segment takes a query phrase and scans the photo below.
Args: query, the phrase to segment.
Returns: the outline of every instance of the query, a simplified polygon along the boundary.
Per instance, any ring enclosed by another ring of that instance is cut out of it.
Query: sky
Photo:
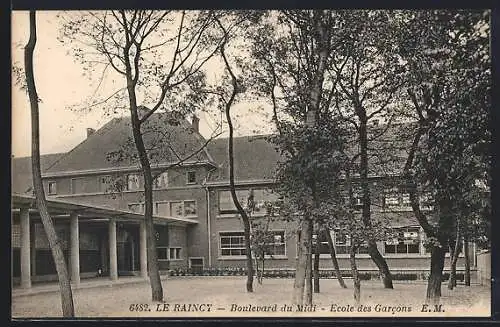
[[[68,47],[58,41],[59,30],[60,26],[56,17],[57,11],[37,11],[37,41],[34,57],[34,65],[35,81],[38,93],[41,100],[39,104],[40,114],[40,154],[67,152],[83,141],[86,136],[86,128],[98,129],[111,119],[101,110],[94,110],[90,112],[85,112],[73,109],[95,91],[95,83],[83,75],[83,66],[77,62],[68,52]],[[19,85],[15,85],[13,80],[12,89],[12,156],[17,157],[29,156],[31,152],[31,129],[29,100],[26,92],[20,89]],[[256,114],[254,110],[259,104],[247,104],[236,105],[234,109],[237,136],[259,133],[268,133],[272,130],[269,121],[265,116]],[[29,33],[28,11],[12,11],[12,66],[24,67],[23,61],[24,47],[28,39]],[[200,133],[207,138],[211,136],[214,126],[214,120],[205,113],[200,113]]]

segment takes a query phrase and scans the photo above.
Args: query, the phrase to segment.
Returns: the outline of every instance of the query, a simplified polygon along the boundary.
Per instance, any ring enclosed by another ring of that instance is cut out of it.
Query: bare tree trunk
[[[302,219],[298,233],[298,249],[296,267],[294,286],[292,302],[295,305],[303,305],[304,290],[305,284],[306,273],[307,257],[307,244],[309,243],[307,230],[309,230],[309,227],[312,222],[310,221],[309,217],[304,217],[306,218]]]
[[[347,288],[347,287],[344,281],[341,273],[340,270],[336,256],[335,248],[333,242],[332,238],[328,229],[325,229],[324,232],[326,235],[327,240],[330,251],[330,255],[334,268],[336,276],[340,286],[343,288]]]
[[[67,266],[65,260],[63,251],[58,239],[53,222],[48,210],[44,189],[41,176],[40,155],[39,116],[38,97],[34,78],[33,55],[37,39],[36,26],[36,12],[31,9],[29,14],[30,30],[30,35],[29,40],[25,48],[24,56],[27,87],[30,102],[31,116],[32,142],[32,152],[31,156],[32,164],[33,183],[36,200],[37,205],[44,229],[46,233],[49,244],[55,264],[58,277],[61,297],[62,312],[64,317],[74,317],[75,313],[71,286]]]
[[[461,248],[461,243],[460,226],[457,221],[457,230],[455,244],[452,253],[450,250],[451,259],[450,268],[450,272],[448,284],[448,289],[452,290],[456,285],[457,284],[456,279],[456,268],[459,255]]]
[[[365,228],[369,230],[372,228],[371,217],[371,201],[368,177],[368,148],[367,125],[367,120],[365,108],[358,107],[356,111],[360,120],[359,132],[360,154],[360,182],[363,201],[362,212],[362,218]],[[372,260],[378,268],[385,288],[393,289],[392,277],[386,261],[378,250],[376,243],[372,238],[368,240],[368,252]]]
[[[129,98],[129,107],[131,114],[131,122],[134,141],[138,154],[144,181],[145,210],[144,215],[146,231],[148,271],[149,275],[153,301],[163,301],[163,289],[160,278],[158,261],[157,256],[156,242],[153,219],[153,184],[152,173],[149,158],[146,150],[141,131],[141,123],[138,114],[138,110],[135,89],[135,83],[132,78],[130,63],[127,62],[126,67],[127,83],[127,87]]]
[[[313,289],[314,293],[320,293],[320,283],[319,268],[320,258],[319,237],[319,233],[318,231],[318,236],[316,240],[316,243],[314,247],[315,252],[314,257],[313,274],[314,280]]]
[[[231,77],[232,91],[229,99],[225,104],[225,114],[228,125],[229,134],[228,141],[229,172],[230,190],[233,202],[237,209],[242,219],[243,223],[246,254],[247,277],[246,288],[247,292],[253,292],[253,279],[254,271],[251,250],[250,233],[251,235],[249,217],[246,211],[244,210],[237,197],[235,189],[234,172],[234,156],[233,139],[234,129],[231,117],[231,108],[235,98],[239,90],[238,82],[225,55],[225,47],[227,40],[227,34],[220,47],[220,52],[226,67]]]
[[[356,255],[356,249],[353,245],[350,248],[350,261],[351,269],[353,277],[354,292],[353,294],[355,302],[358,304],[360,303],[360,280],[355,257]]]
[[[312,305],[313,288],[312,277],[312,238],[313,224],[311,223],[308,230],[307,231],[308,236],[307,252],[306,273],[305,277],[306,281],[306,305]]]
[[[468,239],[466,235],[464,235],[464,251],[465,271],[465,277],[464,275],[465,286],[470,286],[471,279],[470,272],[470,262],[469,247],[469,243]]]
[[[445,257],[445,252],[443,247],[437,246],[433,246],[431,253],[431,270],[428,283],[427,289],[426,300],[432,304],[438,304],[440,300],[441,294],[441,288],[443,272]]]
[[[263,255],[262,260],[262,268],[260,278],[260,284],[264,283],[263,282],[263,277],[265,269],[265,255]]]

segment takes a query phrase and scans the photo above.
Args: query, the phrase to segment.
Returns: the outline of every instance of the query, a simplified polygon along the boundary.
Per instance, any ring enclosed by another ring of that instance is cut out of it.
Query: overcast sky
[[[80,103],[94,91],[93,83],[82,75],[82,67],[68,52],[68,48],[58,41],[59,29],[55,11],[38,11],[37,16],[37,41],[34,60],[35,78],[38,94],[41,99],[40,108],[40,120],[41,154],[67,152],[85,139],[87,127],[98,129],[111,118],[104,115],[102,110],[95,110],[89,113],[79,112],[68,108]],[[26,92],[21,90],[13,83],[12,96],[12,154],[16,157],[29,156],[31,152],[31,130],[29,102]],[[23,51],[29,35],[28,12],[15,10],[12,14],[12,64],[23,67]],[[258,117],[246,108],[256,105],[241,105],[235,109],[239,114],[236,119],[238,128],[237,135],[246,135],[256,133],[266,133],[270,131],[269,122],[263,117]],[[212,132],[213,120],[201,112],[200,117],[200,132],[207,138]]]

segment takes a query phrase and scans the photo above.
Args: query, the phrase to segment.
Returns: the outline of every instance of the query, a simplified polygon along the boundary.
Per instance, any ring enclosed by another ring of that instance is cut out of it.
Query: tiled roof
[[[130,117],[124,117],[113,119],[101,128],[88,137],[81,143],[58,160],[45,172],[49,173],[99,169],[139,166],[139,162],[133,138]],[[144,142],[149,154],[152,165],[166,163],[178,162],[179,158],[184,158],[201,148],[205,141],[201,135],[192,128],[190,123],[183,119],[179,121],[172,119],[172,115],[165,113],[155,113],[141,126]],[[204,149],[185,162],[206,162],[212,159]]]
[[[413,127],[409,124],[393,124],[386,130],[386,125],[371,126],[369,139],[374,138],[369,143],[369,176],[382,176],[400,174],[407,156],[408,139]],[[281,157],[273,144],[268,141],[269,135],[260,135],[256,136],[234,137],[235,171],[235,181],[262,180],[272,180],[274,172]],[[227,146],[228,138],[220,138],[211,142],[207,149],[219,166],[218,170],[213,172],[208,182],[229,182],[229,176]],[[357,153],[357,149],[353,147],[349,152],[353,155]]]
[[[234,143],[234,159],[235,181],[272,179],[277,165],[280,159],[280,155],[275,148],[275,146],[268,141],[266,135],[260,135],[256,136],[251,136],[235,137],[233,141]],[[229,181],[228,144],[228,138],[220,138],[212,141],[208,146],[208,150],[219,167],[210,177],[210,182],[218,182]]]
[[[11,162],[12,192],[22,194],[26,193],[30,193],[32,188],[32,168],[31,157],[20,157],[16,158],[13,158]],[[41,167],[41,171],[43,172],[58,159],[65,153],[57,153],[51,154],[41,155],[40,160]]]

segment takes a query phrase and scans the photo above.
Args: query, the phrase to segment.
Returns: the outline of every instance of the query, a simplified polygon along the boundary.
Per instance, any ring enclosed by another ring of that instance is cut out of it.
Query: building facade
[[[64,212],[54,209],[56,227],[69,262],[78,267],[79,277],[94,277],[96,273],[111,276],[144,275],[145,250],[142,214],[144,207],[143,181],[131,140],[131,128],[127,117],[114,119],[97,131],[88,130],[88,138],[67,153],[52,157],[43,169],[43,183],[48,197],[56,207],[62,203],[68,207]],[[162,273],[177,268],[205,269],[210,268],[245,267],[245,251],[242,222],[231,199],[229,188],[227,152],[227,139],[214,139],[205,147],[206,140],[199,134],[197,119],[192,125],[185,121],[172,125],[166,115],[156,113],[145,140],[151,147],[152,172],[155,177],[153,197],[158,259]],[[413,272],[424,273],[429,270],[430,256],[424,246],[425,235],[414,218],[407,195],[397,189],[397,176],[389,178],[372,173],[370,180],[373,219],[387,219],[394,230],[394,237],[377,243],[379,250],[386,259],[392,272]],[[249,194],[253,193],[255,206],[250,219],[263,219],[266,215],[265,203],[277,201],[277,197],[272,191],[274,170],[281,157],[264,136],[235,137],[235,172],[238,196],[245,204]],[[31,280],[38,281],[55,279],[55,271],[47,241],[35,209],[19,199],[13,205],[12,245],[13,251],[13,274],[15,281],[26,274],[26,264],[30,265]],[[274,235],[274,243],[266,267],[294,269],[297,254],[296,225],[275,218],[269,226]],[[332,230],[332,236],[341,270],[349,271],[348,250],[350,243],[349,237]],[[321,269],[332,269],[327,242],[319,235]],[[378,271],[365,250],[360,248],[357,262],[361,271]],[[28,183],[21,177],[27,170],[16,169],[25,158],[13,159],[13,184]],[[26,236],[26,210],[33,213],[28,223],[29,236]],[[29,186],[16,185],[16,192],[30,191]],[[475,268],[475,249],[473,244],[470,253]],[[457,266],[459,271],[463,269],[463,256]],[[87,209],[72,209],[71,205],[81,205]],[[78,252],[79,262],[73,261],[74,251]],[[29,256],[31,260],[27,261],[26,247],[30,248]],[[362,205],[360,196],[355,204]],[[164,130],[170,131],[166,140]]]

